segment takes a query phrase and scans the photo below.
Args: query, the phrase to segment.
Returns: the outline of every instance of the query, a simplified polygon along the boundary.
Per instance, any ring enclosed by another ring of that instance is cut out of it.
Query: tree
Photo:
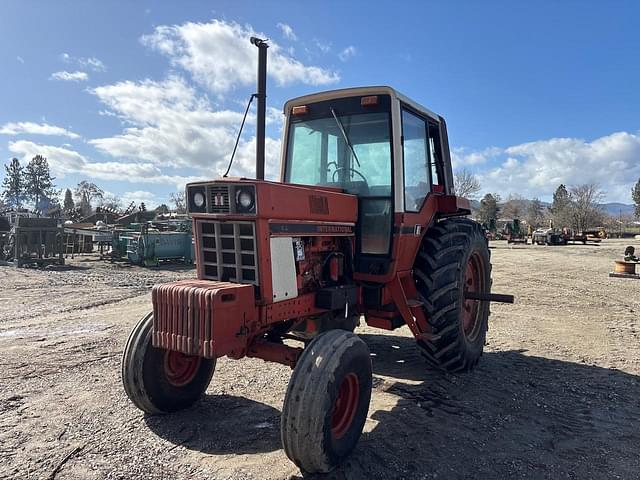
[[[104,194],[100,201],[100,206],[108,210],[116,212],[121,210],[122,204],[121,200],[118,196],[108,193],[110,194]]]
[[[92,202],[95,200],[101,200],[104,196],[104,191],[93,183],[82,180],[77,186],[74,193],[75,194],[77,203],[83,215],[86,216],[90,215],[92,210]]]
[[[640,178],[632,189],[632,198],[634,202],[635,206],[635,216],[636,218],[640,218]]]
[[[518,195],[509,195],[507,200],[502,207],[502,216],[505,218],[515,219],[519,219],[525,214],[526,201],[524,198]]]
[[[603,222],[604,216],[601,206],[604,194],[597,184],[592,183],[573,186],[570,190],[571,204],[572,226],[578,230],[582,231],[590,227],[594,227]]]
[[[549,208],[555,227],[560,228],[571,225],[572,219],[572,203],[570,194],[564,184],[560,184],[557,188],[553,195],[553,200],[552,204]]]
[[[471,199],[475,198],[481,187],[478,179],[476,175],[466,169],[459,169],[454,176],[454,188],[456,195],[464,198]]]
[[[169,207],[165,204],[160,204],[155,210],[156,214],[168,214],[170,211]]]
[[[527,208],[527,214],[526,219],[528,224],[535,228],[539,227],[542,224],[544,216],[544,207],[542,203],[538,198],[534,198],[529,204]]]
[[[140,212],[146,212],[147,210],[147,208],[144,202],[141,202],[138,208]]]
[[[179,191],[170,194],[170,199],[174,204],[176,213],[186,213],[186,206],[185,191]]]
[[[28,198],[33,201],[35,208],[41,210],[48,210],[51,204],[51,198],[57,194],[52,181],[56,179],[51,176],[47,159],[41,155],[36,155],[27,165],[24,172],[24,186],[25,192]]]
[[[71,190],[68,187],[65,191],[65,193],[63,205],[63,209],[66,211],[70,211],[74,209],[75,205],[73,199]]]
[[[20,208],[24,195],[24,187],[23,168],[17,158],[13,158],[9,164],[5,166],[5,177],[2,185],[3,189],[2,196],[6,204],[11,207]]]
[[[498,215],[499,211],[498,203],[500,199],[499,194],[493,194],[487,193],[480,202],[480,206],[478,210],[478,218],[482,223],[489,224],[493,221],[497,220]]]

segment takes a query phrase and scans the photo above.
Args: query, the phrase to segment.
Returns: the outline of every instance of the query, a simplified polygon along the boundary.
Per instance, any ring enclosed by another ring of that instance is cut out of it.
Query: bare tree
[[[184,191],[179,191],[170,194],[170,200],[174,203],[175,207],[176,213],[186,213],[186,200]]]
[[[105,193],[100,202],[100,206],[107,209],[115,211],[120,211],[122,208],[122,201],[117,195],[109,193]]]
[[[538,198],[533,198],[535,199],[531,200],[527,208],[527,212],[526,217],[527,221],[531,226],[535,228],[539,227],[542,223],[544,219],[544,207],[542,203]]]
[[[601,204],[604,197],[604,193],[595,182],[594,183],[578,185],[570,187],[571,211],[574,228],[581,231],[587,228],[595,226],[603,222],[604,218],[604,212],[602,211]]]
[[[502,207],[502,217],[506,218],[515,219],[519,219],[523,217],[526,211],[526,200],[522,196],[510,194],[506,201]]]
[[[74,194],[77,200],[76,205],[80,207],[83,215],[89,215],[92,210],[92,201],[102,199],[104,195],[104,191],[95,184],[84,180],[77,185]]]
[[[454,188],[456,195],[464,198],[471,199],[475,198],[480,190],[481,186],[479,181],[476,175],[466,169],[459,169],[454,175]]]

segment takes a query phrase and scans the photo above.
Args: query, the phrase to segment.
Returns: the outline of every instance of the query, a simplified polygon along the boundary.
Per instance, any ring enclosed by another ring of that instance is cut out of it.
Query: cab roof
[[[336,98],[373,95],[379,94],[384,95],[388,95],[408,105],[415,110],[436,119],[440,119],[440,116],[389,86],[363,86],[361,87],[354,87],[325,91],[302,96],[291,99],[286,102],[283,109],[285,115],[295,106],[309,104]]]

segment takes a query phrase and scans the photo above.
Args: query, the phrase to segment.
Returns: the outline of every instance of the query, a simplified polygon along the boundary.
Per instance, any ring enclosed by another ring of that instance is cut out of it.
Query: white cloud
[[[339,53],[338,56],[341,61],[344,62],[348,61],[351,58],[356,55],[357,51],[356,47],[352,46],[348,46]]]
[[[234,145],[238,127],[242,118],[242,113],[226,110],[212,111],[206,98],[201,96],[180,77],[173,76],[161,82],[147,80],[136,83],[128,81],[90,90],[116,115],[129,125],[123,132],[114,136],[94,139],[89,142],[99,150],[114,157],[145,161],[158,167],[193,169],[209,179],[225,172]],[[255,171],[255,140],[251,138],[240,142],[231,174],[253,176]],[[276,177],[279,152],[279,140],[267,139],[267,170],[271,179]],[[268,109],[269,122],[281,121],[282,116],[273,109]]]
[[[287,39],[294,41],[298,40],[297,39],[297,36],[293,30],[292,27],[287,24],[282,23],[278,23],[277,26],[282,32],[283,36]]]
[[[179,189],[183,188],[186,183],[191,181],[202,180],[203,176],[180,176],[163,174],[157,166],[148,163],[126,162],[91,162],[83,155],[73,150],[56,146],[37,144],[33,142],[21,140],[9,143],[9,150],[25,163],[32,159],[35,155],[40,154],[47,158],[53,175],[60,179],[71,174],[84,176],[95,179],[117,181],[127,181],[133,183],[167,184]]]
[[[462,167],[484,164],[489,159],[499,155],[502,151],[500,148],[492,147],[477,151],[470,151],[469,149],[462,147],[452,148],[451,154],[452,158],[452,162],[454,169]]]
[[[138,190],[134,191],[126,192],[121,195],[122,202],[126,206],[133,202],[137,205],[144,203],[147,209],[151,208],[158,204],[158,199],[154,193],[142,190]]]
[[[316,47],[323,53],[328,53],[331,49],[331,44],[330,42],[326,42],[318,39],[314,39],[313,42]]]
[[[591,141],[574,138],[555,138],[516,145],[501,149],[495,148],[477,152],[465,152],[463,165],[475,165],[474,171],[478,175],[484,192],[496,192],[506,196],[511,193],[531,198],[536,196],[548,200],[559,184],[572,185],[588,183],[597,183],[605,192],[608,201],[630,202],[630,189],[640,176],[640,133],[617,132]],[[481,162],[472,163],[468,158],[482,158]]]
[[[70,138],[79,138],[79,135],[66,129],[44,123],[39,124],[31,122],[10,122],[0,127],[0,134],[9,135],[31,134],[40,135],[62,136]]]
[[[79,59],[80,64],[88,67],[94,70],[95,71],[106,71],[106,67],[102,61],[94,57],[90,57],[90,58],[83,59]]]
[[[238,86],[255,84],[256,78],[257,50],[248,40],[252,35],[265,39],[265,35],[255,32],[250,25],[242,26],[234,22],[227,22],[220,20],[214,20],[209,23],[194,23],[190,22],[177,26],[158,26],[152,34],[141,37],[142,43],[167,56],[173,65],[181,67],[190,73],[196,81],[218,95],[227,92]],[[275,42],[270,40],[268,69],[268,73],[280,86],[299,82],[312,85],[323,85],[338,82],[340,77],[337,73],[317,66],[309,66],[292,57]]]
[[[106,66],[102,61],[95,57],[74,57],[67,53],[61,54],[61,59],[66,63],[75,65],[81,68],[88,68],[94,71],[98,72],[102,72],[106,71]]]
[[[87,81],[89,77],[86,72],[78,71],[73,72],[63,71],[59,71],[53,73],[50,77],[51,80],[68,81],[76,82],[83,81]]]

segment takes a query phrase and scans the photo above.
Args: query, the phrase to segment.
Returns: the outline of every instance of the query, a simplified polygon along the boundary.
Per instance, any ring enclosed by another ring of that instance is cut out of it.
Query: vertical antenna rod
[[[260,180],[264,180],[265,162],[265,132],[266,110],[266,86],[267,64],[267,51],[268,45],[266,41],[252,36],[250,40],[253,45],[259,48],[258,65],[258,71],[257,92],[255,95],[257,99],[257,103],[256,152],[256,179]]]

